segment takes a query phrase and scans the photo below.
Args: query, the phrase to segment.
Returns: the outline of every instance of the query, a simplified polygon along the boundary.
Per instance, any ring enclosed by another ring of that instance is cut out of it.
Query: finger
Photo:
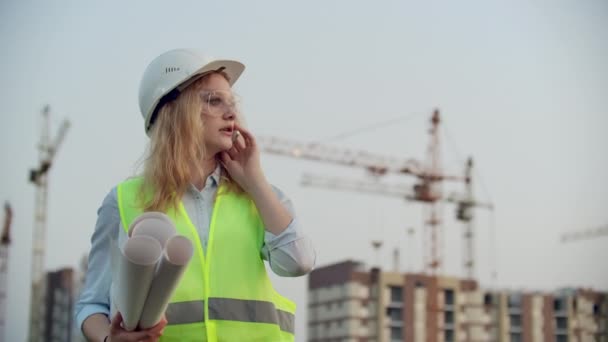
[[[239,130],[244,139],[248,146],[257,147],[257,144],[255,138],[251,132],[237,124],[235,124],[235,129]]]
[[[158,340],[158,336],[156,336],[152,334],[148,333],[146,337],[137,341],[140,342],[153,342]]]
[[[219,160],[223,165],[227,164],[230,160],[230,158],[227,152],[223,151],[221,151],[219,156]]]
[[[241,135],[240,131],[233,127],[233,133],[232,138],[233,142]]]
[[[135,340],[133,341],[140,342],[148,342],[152,341],[151,337],[149,336],[145,336],[147,337]],[[130,338],[129,341],[131,341]]]
[[[161,338],[162,334],[162,332],[158,332],[160,333],[149,333],[149,337],[148,341],[154,342],[159,340]]]
[[[232,148],[239,152],[243,151],[245,148],[244,140],[243,139],[240,134],[238,136],[234,136],[233,140],[232,141]]]
[[[135,332],[127,332],[122,334],[121,336],[121,340],[125,340],[130,342],[145,341],[149,341],[150,337],[149,333],[146,331],[139,331]]]
[[[231,168],[234,162],[231,158],[229,154],[225,151],[222,151],[220,155],[220,161],[225,168],[227,169]]]
[[[232,160],[236,159],[237,154],[238,156],[238,152],[234,147],[224,152],[227,152]]]
[[[111,326],[111,330],[113,331],[117,331],[122,330],[121,324],[123,320],[120,312],[117,312],[113,318],[112,317]]]
[[[166,319],[163,318],[159,323],[152,327],[146,330],[150,333],[150,334],[159,337],[162,332],[164,328],[167,323]]]
[[[155,341],[162,336],[163,331],[164,329],[157,332],[148,332],[149,337],[150,335],[150,340]]]
[[[241,132],[241,136],[243,137],[246,142],[253,141],[254,139],[254,138],[251,132],[250,132],[246,129],[242,127],[237,124],[236,126],[235,124],[235,129],[239,130]]]
[[[239,152],[243,150],[247,147],[245,140],[240,134],[235,140],[233,144],[234,148],[235,146]]]

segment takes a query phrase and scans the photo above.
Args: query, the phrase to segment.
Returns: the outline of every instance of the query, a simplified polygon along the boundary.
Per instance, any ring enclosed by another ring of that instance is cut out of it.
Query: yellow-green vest
[[[206,253],[204,253],[197,230],[191,222],[181,201],[177,210],[170,209],[165,213],[172,219],[178,233],[190,239],[193,243],[195,252],[166,310],[167,325],[160,341],[228,341],[232,342],[253,341],[294,341],[294,326],[295,304],[277,293],[269,280],[260,252],[264,237],[264,227],[254,203],[248,196],[227,191],[224,185],[220,185],[212,214]],[[142,178],[134,178],[119,184],[117,188],[118,206],[123,227],[126,231],[133,220],[142,213],[141,202],[139,194]]]

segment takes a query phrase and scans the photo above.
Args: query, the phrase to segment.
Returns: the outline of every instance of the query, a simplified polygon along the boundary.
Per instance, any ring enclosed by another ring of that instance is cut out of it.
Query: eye
[[[214,106],[214,107],[221,106],[223,103],[223,99],[219,96],[211,95],[213,96],[210,96],[208,101],[209,105]]]

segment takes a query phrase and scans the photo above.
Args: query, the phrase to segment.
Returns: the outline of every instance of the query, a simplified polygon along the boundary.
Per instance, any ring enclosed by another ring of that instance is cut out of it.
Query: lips
[[[234,127],[235,126],[232,125],[224,127],[219,130],[224,135],[232,137],[234,129]]]

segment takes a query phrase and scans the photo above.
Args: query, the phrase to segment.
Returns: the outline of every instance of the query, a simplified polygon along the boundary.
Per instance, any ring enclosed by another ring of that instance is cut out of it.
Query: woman
[[[168,341],[293,341],[295,304],[274,291],[266,273],[263,260],[268,261],[273,272],[281,276],[302,276],[314,267],[315,253],[309,240],[302,235],[290,201],[281,191],[268,184],[260,165],[259,150],[253,135],[243,127],[237,109],[237,102],[231,88],[244,70],[243,64],[235,61],[209,59],[194,50],[180,49],[164,53],[151,62],[145,72],[140,85],[139,102],[147,133],[150,137],[149,150],[142,176],[120,183],[106,197],[98,212],[98,220],[93,235],[85,286],[75,307],[76,322],[89,340],[96,341]],[[122,245],[126,239],[126,231],[134,218],[146,211],[164,211],[173,221],[179,234],[189,237],[195,247],[195,253],[165,313],[166,318],[156,326],[146,330],[131,332],[122,329],[120,313],[110,319],[111,264],[109,255],[113,244]]]

